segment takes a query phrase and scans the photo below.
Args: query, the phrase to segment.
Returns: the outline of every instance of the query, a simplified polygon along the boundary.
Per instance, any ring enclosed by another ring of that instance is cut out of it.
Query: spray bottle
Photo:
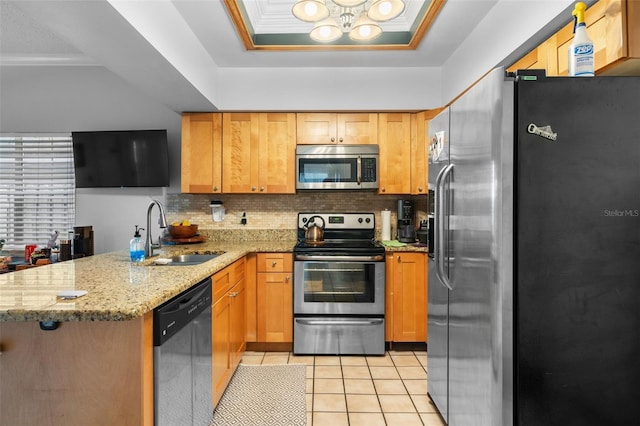
[[[138,228],[138,225],[135,225],[135,229],[134,236],[130,241],[130,258],[132,262],[141,262],[145,260],[144,242],[141,238],[140,231],[145,229],[143,228]]]
[[[589,37],[587,33],[584,17],[584,13],[587,5],[583,2],[577,2],[572,13],[574,17],[574,38],[569,47],[568,54],[568,72],[569,76],[591,77],[594,76],[594,46],[593,42]]]

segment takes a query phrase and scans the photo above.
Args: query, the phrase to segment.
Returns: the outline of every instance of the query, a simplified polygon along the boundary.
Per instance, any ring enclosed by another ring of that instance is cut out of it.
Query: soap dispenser
[[[135,230],[134,237],[130,241],[130,257],[131,261],[136,262],[140,262],[144,261],[145,257],[145,253],[144,246],[145,242],[141,239],[140,231],[144,230],[144,228],[138,228],[138,225],[135,225]]]

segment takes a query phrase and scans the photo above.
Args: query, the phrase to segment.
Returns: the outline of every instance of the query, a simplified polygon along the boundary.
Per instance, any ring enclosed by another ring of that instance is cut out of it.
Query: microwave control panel
[[[377,175],[376,164],[377,162],[375,158],[361,158],[362,170],[362,182],[377,182]]]

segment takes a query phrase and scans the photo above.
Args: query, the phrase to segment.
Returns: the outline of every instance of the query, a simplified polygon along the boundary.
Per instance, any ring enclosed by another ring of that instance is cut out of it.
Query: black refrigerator
[[[501,68],[491,72],[430,122],[429,189],[434,192],[434,241],[430,242],[428,289],[428,392],[449,426],[640,425],[640,77],[545,77],[543,71],[509,75]]]

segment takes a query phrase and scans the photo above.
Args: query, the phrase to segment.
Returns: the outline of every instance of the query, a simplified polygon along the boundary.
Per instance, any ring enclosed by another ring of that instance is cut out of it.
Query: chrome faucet
[[[157,244],[153,244],[151,234],[151,214],[154,204],[158,206],[160,216],[158,221],[160,228],[167,228],[167,223],[163,206],[159,201],[154,200],[149,204],[147,212],[146,229],[145,252],[145,259],[156,255],[153,252],[154,248],[160,248],[160,236]]]

